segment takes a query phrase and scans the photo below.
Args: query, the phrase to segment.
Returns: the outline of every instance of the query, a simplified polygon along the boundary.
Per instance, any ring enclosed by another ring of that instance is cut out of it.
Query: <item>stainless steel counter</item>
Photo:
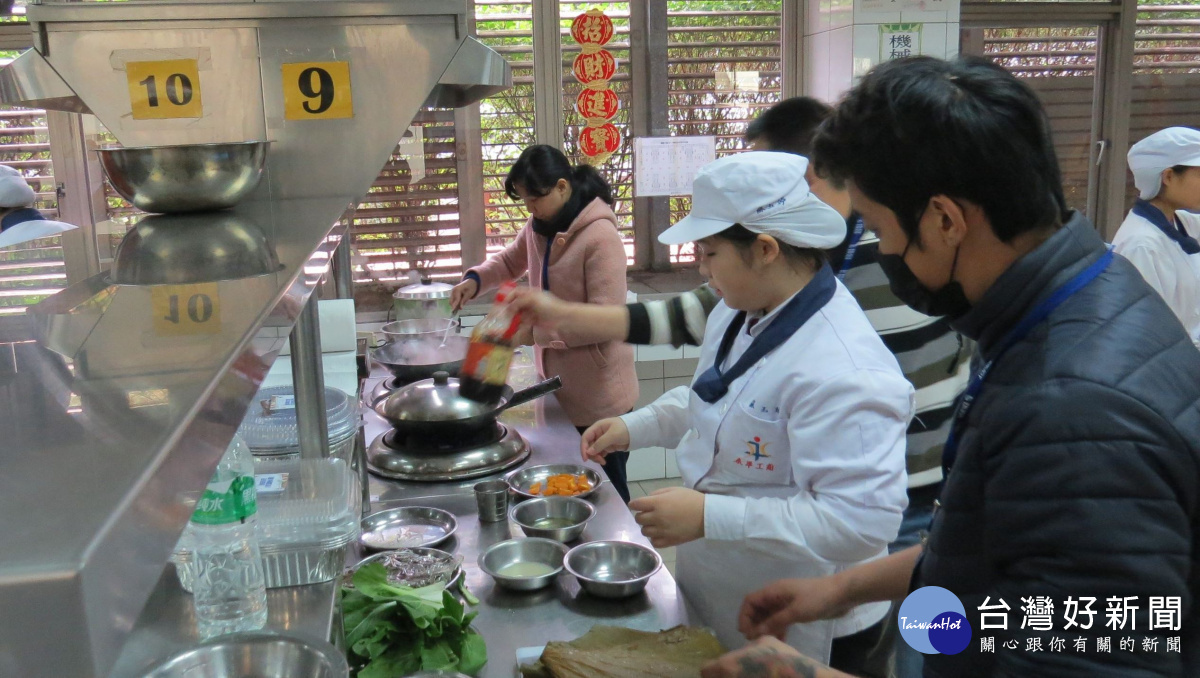
[[[651,579],[644,593],[624,600],[601,600],[582,592],[576,579],[564,571],[550,588],[531,593],[514,593],[495,587],[492,579],[478,568],[478,555],[489,546],[505,539],[524,536],[514,523],[479,523],[472,488],[476,480],[454,483],[395,482],[372,476],[370,484],[374,510],[400,506],[432,506],[455,513],[459,525],[455,536],[437,548],[463,555],[467,586],[481,600],[475,625],[487,642],[489,662],[480,675],[484,678],[509,678],[514,675],[517,649],[544,645],[549,640],[571,640],[587,632],[596,623],[655,631],[686,623],[689,617],[685,599],[665,566]],[[552,395],[506,412],[500,421],[518,428],[533,448],[529,464],[579,462],[579,436]],[[590,498],[598,511],[576,544],[603,539],[621,539],[649,545],[624,503],[610,484],[606,483]],[[528,360],[517,361],[509,381],[517,388],[533,383],[537,379]],[[387,425],[372,412],[366,414],[367,441],[387,429]]]
[[[369,484],[374,511],[396,506],[432,506],[453,512],[458,518],[457,534],[437,548],[463,555],[466,584],[480,600],[475,625],[487,643],[489,660],[480,678],[508,678],[514,675],[517,649],[544,645],[549,640],[572,640],[599,623],[652,631],[687,623],[688,608],[670,573],[664,568],[651,579],[644,593],[624,600],[602,600],[587,595],[571,575],[562,573],[551,588],[521,595],[501,589],[477,566],[478,554],[494,543],[522,535],[520,528],[507,522],[479,524],[472,489],[477,479],[460,482],[432,483],[398,482],[372,476]],[[134,678],[172,654],[200,642],[196,634],[192,597],[181,588],[171,565],[166,566],[112,673],[112,678]],[[319,585],[268,590],[269,629],[341,642],[340,617],[336,609],[337,584],[331,582]],[[527,464],[578,462],[579,436],[552,395],[506,412],[501,421],[520,430],[534,450]],[[648,545],[627,508],[611,485],[606,482],[590,499],[598,510],[578,543],[603,539],[629,540]],[[537,380],[527,353],[515,360],[510,382],[518,389]],[[388,429],[388,424],[369,410],[365,415],[367,442]],[[355,545],[346,559],[350,565],[369,554]],[[365,392],[373,388],[379,376],[366,381]]]
[[[201,642],[197,634],[192,596],[181,588],[173,566],[168,565],[162,574],[142,614],[127,641],[109,678],[138,678],[176,652],[182,651]],[[337,585],[334,581],[317,585],[267,590],[268,611],[267,629],[323,640],[330,638],[330,629],[338,623],[336,608]]]

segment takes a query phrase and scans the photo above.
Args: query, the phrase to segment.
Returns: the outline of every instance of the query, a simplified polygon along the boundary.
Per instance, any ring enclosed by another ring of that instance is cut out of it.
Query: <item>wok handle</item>
[[[562,383],[559,375],[517,392],[503,405],[496,411],[496,415],[508,409],[531,401],[558,390],[562,388]]]

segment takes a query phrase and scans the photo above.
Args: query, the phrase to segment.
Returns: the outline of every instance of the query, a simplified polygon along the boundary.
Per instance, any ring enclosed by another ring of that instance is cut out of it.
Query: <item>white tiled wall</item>
[[[940,0],[937,4],[945,6],[936,10],[868,11],[863,9],[862,0],[805,0],[806,20],[804,43],[806,93],[831,103],[838,100],[855,82],[880,61],[880,24],[903,23],[922,23],[921,53],[941,57],[952,57],[958,53],[958,35],[960,15],[960,0]]]
[[[665,468],[665,457],[669,454],[673,457],[673,453],[667,451],[660,447],[652,447],[631,452],[626,469],[628,480],[633,481],[660,479],[666,477]]]

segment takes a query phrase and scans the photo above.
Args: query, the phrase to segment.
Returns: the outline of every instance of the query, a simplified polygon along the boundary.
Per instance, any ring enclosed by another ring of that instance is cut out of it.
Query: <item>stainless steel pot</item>
[[[373,405],[374,410],[402,434],[426,436],[456,436],[493,426],[497,418],[506,410],[546,395],[563,387],[561,379],[556,376],[523,390],[502,398],[496,403],[483,403],[462,396],[459,391],[459,379],[451,378],[447,372],[437,372],[432,379],[421,380],[397,390]]]
[[[453,285],[432,281],[430,277],[422,276],[419,282],[402,287],[393,294],[395,316],[398,321],[413,319],[439,319],[450,318],[452,314],[450,299]]]

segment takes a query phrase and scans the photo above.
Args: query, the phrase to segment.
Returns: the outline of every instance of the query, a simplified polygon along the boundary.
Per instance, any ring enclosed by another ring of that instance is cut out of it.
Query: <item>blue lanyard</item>
[[[846,274],[850,267],[855,253],[864,232],[865,227],[862,218],[858,217],[852,235],[842,263],[837,274],[838,281],[843,281]]]
[[[966,421],[968,413],[976,401],[992,368],[1011,347],[1026,337],[1032,329],[1046,319],[1055,309],[1101,274],[1109,265],[1114,257],[1111,247],[1100,258],[1059,288],[1030,312],[1001,340],[993,357],[972,375],[966,388],[960,398],[943,451],[942,462],[944,477],[948,477],[957,455],[959,427]]]

